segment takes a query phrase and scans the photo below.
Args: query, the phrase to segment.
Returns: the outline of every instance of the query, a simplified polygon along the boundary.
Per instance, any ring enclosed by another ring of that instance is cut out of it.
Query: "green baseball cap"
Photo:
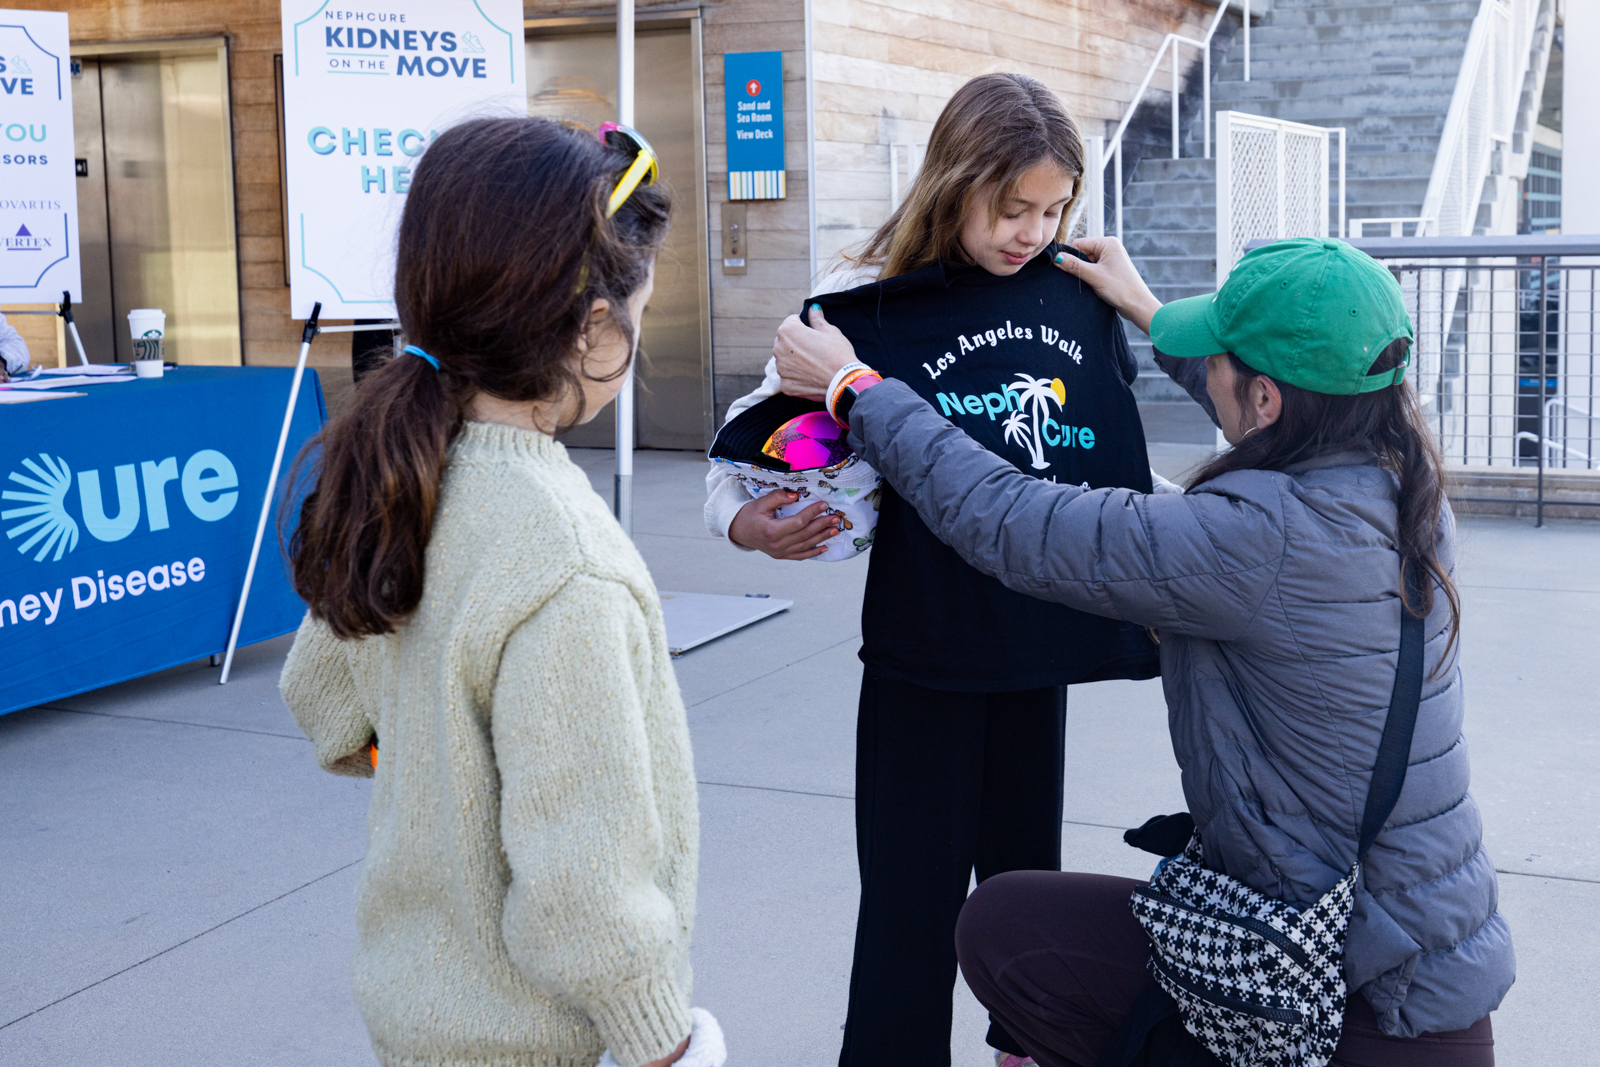
[[[1369,368],[1384,348],[1398,338],[1415,339],[1398,282],[1378,261],[1340,240],[1296,237],[1259,248],[1242,257],[1217,293],[1168,302],[1155,313],[1150,330],[1155,349],[1174,357],[1197,358],[1228,351],[1257,372],[1301,388],[1324,394],[1351,395],[1374,391],[1402,382],[1410,352],[1398,367],[1368,376]]]

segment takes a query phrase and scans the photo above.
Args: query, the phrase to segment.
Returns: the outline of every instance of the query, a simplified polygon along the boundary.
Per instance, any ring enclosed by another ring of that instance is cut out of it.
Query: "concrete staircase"
[[[1419,215],[1479,0],[1391,0],[1382,3],[1341,0],[1273,0],[1273,8],[1252,25],[1250,82],[1243,81],[1243,34],[1234,34],[1223,62],[1215,66],[1211,95],[1213,111],[1235,110],[1322,126],[1347,128],[1346,204],[1351,219]],[[1163,302],[1215,290],[1215,162],[1203,158],[1202,127],[1194,120],[1184,132],[1184,159],[1144,158],[1124,188],[1124,238],[1136,265]],[[1145,401],[1184,400],[1179,390],[1153,365],[1148,338],[1129,328],[1129,339],[1142,367],[1134,391]]]

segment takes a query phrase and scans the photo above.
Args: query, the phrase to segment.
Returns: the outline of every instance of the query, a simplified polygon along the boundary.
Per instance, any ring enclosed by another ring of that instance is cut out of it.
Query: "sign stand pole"
[[[226,684],[229,678],[233,659],[266,526],[271,508],[277,480],[309,352],[310,344],[319,331],[318,322],[322,303],[317,302],[304,326],[301,345],[284,416],[238,604],[226,648],[219,684]]]
[[[72,304],[69,292],[63,291],[59,314],[65,321],[65,324],[73,339],[81,364],[88,365],[89,361],[85,353],[72,313]]]
[[[633,534],[633,472],[635,388],[634,371],[638,351],[636,338],[634,356],[616,401],[616,470],[614,482],[614,514],[625,533],[631,538]],[[627,126],[634,125],[634,0],[617,0],[617,48],[618,66],[617,105],[618,123]]]
[[[321,326],[318,322],[322,305],[315,303],[311,316],[306,320],[301,347],[284,419],[244,582],[226,650],[220,684],[226,684],[230,675],[232,658],[236,647],[265,529],[293,415],[312,339],[321,333],[348,333],[383,329],[400,330],[400,323],[396,321],[344,326]],[[212,665],[216,666],[216,656],[212,655]]]

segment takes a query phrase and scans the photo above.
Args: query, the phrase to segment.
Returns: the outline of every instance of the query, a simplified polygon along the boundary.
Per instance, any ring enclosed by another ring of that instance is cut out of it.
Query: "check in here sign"
[[[421,155],[442,130],[467,118],[527,114],[521,4],[515,0],[380,0],[353,5],[332,0],[282,0],[282,25],[290,241],[291,315],[303,319],[320,300],[325,318],[375,318],[393,315],[393,242],[404,200]]]

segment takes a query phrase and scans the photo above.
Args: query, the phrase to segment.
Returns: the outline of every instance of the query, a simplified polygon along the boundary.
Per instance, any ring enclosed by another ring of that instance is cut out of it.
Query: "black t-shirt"
[[[845,292],[814,297],[828,320],[851,340],[861,361],[907,384],[974,439],[1032,476],[1091,487],[1152,488],[1142,426],[1128,382],[1135,367],[1116,313],[1084,284],[1053,266],[1054,244],[1009,278],[969,266],[937,265]],[[871,672],[943,691],[1003,692],[1111,678],[1149,678],[1160,672],[1155,647],[1143,629],[1015,593],[969,565],[931,533],[914,510],[885,483],[863,606],[861,659]]]

